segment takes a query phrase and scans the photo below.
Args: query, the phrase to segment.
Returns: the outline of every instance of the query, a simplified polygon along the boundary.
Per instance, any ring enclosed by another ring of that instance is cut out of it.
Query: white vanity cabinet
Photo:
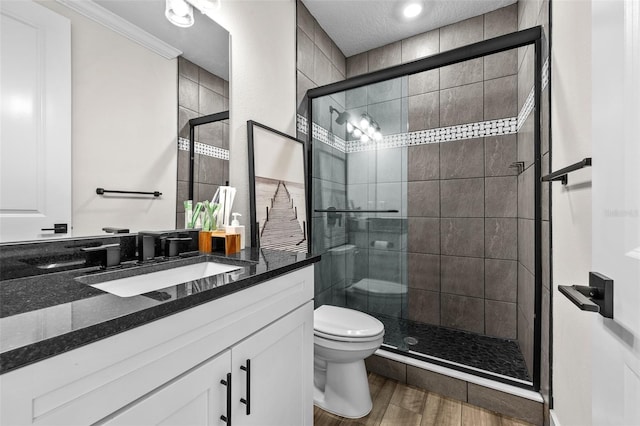
[[[116,425],[151,425],[164,424],[197,425],[225,425],[231,416],[231,425],[313,425],[313,267],[307,266],[244,290],[163,318],[0,376],[0,425],[38,424],[47,425],[103,424]]]
[[[308,347],[300,344],[309,335],[313,338],[313,301],[264,329],[232,348],[233,381],[232,396],[233,426],[254,425],[258,426],[273,425],[312,425],[312,418],[305,422],[309,396],[307,388],[311,382],[299,379],[308,375],[308,362],[313,363],[313,346]],[[303,317],[307,318],[311,312],[311,319],[303,321]]]
[[[231,354],[228,350],[153,392],[141,400],[132,404],[103,423],[112,426],[153,425],[215,425],[224,423],[219,416],[226,416],[226,406],[228,382],[226,380],[231,361]]]

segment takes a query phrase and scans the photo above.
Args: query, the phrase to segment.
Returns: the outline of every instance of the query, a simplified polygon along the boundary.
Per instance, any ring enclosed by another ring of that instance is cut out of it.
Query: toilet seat
[[[355,343],[360,342],[369,342],[378,340],[384,336],[384,331],[376,335],[367,337],[354,337],[340,336],[319,332],[321,331],[314,330],[314,336],[324,339],[332,341],[341,342],[351,342]]]
[[[384,335],[384,325],[377,319],[365,313],[349,309],[328,305],[322,305],[314,311],[314,333],[316,336],[331,340],[348,342],[351,341],[359,341],[361,342],[377,340]]]

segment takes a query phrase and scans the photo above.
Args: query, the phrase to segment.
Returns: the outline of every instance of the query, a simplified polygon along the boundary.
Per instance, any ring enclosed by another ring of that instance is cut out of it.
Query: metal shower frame
[[[542,296],[542,214],[541,191],[541,108],[542,78],[542,43],[543,31],[541,25],[531,28],[515,32],[447,51],[414,61],[350,78],[345,80],[308,90],[306,94],[308,123],[306,144],[307,156],[307,181],[312,182],[313,161],[312,152],[313,99],[352,89],[434,69],[485,56],[529,45],[534,45],[534,186],[535,208],[534,216],[535,242],[535,273],[533,375],[532,386],[506,379],[502,380],[498,377],[444,362],[440,363],[435,360],[431,362],[490,379],[499,381],[539,392],[541,379],[541,326]],[[307,201],[307,211],[312,212],[313,185],[309,185],[309,195]],[[312,221],[308,225],[309,247],[313,247]],[[403,355],[412,356],[408,353],[399,351]]]

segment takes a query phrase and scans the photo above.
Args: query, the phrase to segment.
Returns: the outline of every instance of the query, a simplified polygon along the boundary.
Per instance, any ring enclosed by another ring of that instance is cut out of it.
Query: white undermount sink
[[[121,297],[130,297],[179,284],[225,273],[240,269],[240,266],[226,264],[209,261],[177,267],[149,273],[105,281],[90,286]]]

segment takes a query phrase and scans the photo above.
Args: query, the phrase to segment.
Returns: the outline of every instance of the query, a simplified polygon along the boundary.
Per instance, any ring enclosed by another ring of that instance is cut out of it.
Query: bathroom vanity
[[[56,288],[65,291],[65,295],[52,295],[51,305],[33,300],[38,309],[18,312],[15,304],[3,299],[1,324],[0,424],[104,424],[125,425],[160,424],[311,425],[313,421],[313,263],[319,259],[310,255],[251,249],[246,249],[240,255],[227,257],[201,255],[178,260],[180,265],[214,261],[239,267],[232,272],[169,286],[160,290],[129,297],[119,297],[90,286],[76,278],[101,275],[100,270],[87,275],[77,270],[10,279],[0,281],[0,297],[6,298],[21,293],[16,289],[31,285],[31,291],[55,292]]]

